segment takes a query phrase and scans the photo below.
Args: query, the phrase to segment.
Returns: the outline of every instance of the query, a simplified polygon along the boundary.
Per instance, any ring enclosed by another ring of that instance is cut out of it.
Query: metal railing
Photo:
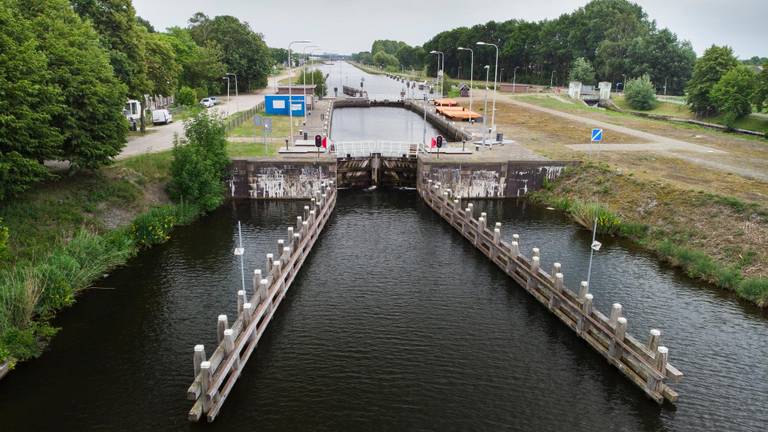
[[[384,157],[416,156],[417,147],[416,143],[396,141],[336,141],[334,144],[337,156],[362,157],[366,157],[372,154],[377,153]]]

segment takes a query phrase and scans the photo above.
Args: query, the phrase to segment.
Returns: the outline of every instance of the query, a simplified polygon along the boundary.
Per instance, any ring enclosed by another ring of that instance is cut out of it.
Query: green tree
[[[151,33],[146,37],[145,57],[147,73],[149,80],[151,84],[150,93],[154,95],[162,95],[169,96],[174,94],[182,71],[182,67],[176,60],[176,54],[171,44],[163,36],[156,33]]]
[[[631,108],[638,110],[649,110],[655,108],[657,105],[657,99],[654,85],[649,76],[646,74],[638,78],[628,80],[624,92],[625,99]]]
[[[205,211],[211,211],[220,205],[224,198],[223,180],[229,163],[229,159],[226,152],[226,132],[225,127],[221,119],[202,112],[185,124],[185,134],[187,138],[187,144],[174,146],[171,168],[172,179],[169,186],[172,197],[178,200],[182,199],[195,204]]]
[[[223,54],[218,46],[213,42],[200,47],[193,39],[189,30],[176,27],[168,28],[168,33],[159,35],[170,44],[174,51],[177,63],[181,66],[181,76],[179,80],[180,84],[195,88],[204,87],[208,91],[219,87],[222,77],[226,72],[226,67],[222,62]]]
[[[37,36],[39,46],[48,58],[49,83],[59,89],[56,113],[52,116],[50,124],[64,135],[59,158],[70,161],[73,167],[95,168],[110,163],[113,157],[119,154],[124,146],[127,127],[122,111],[126,98],[126,88],[114,75],[106,52],[100,47],[97,34],[91,26],[74,13],[69,3],[65,0],[18,0],[19,9],[23,17],[29,21]]]
[[[717,104],[713,99],[711,93],[714,87],[728,71],[737,66],[738,62],[730,47],[720,47],[713,45],[705,51],[703,56],[698,60],[694,66],[692,77],[688,83],[686,88],[687,96],[687,103],[692,111],[697,114],[705,116],[712,115],[717,113]]]
[[[287,64],[288,60],[288,50],[283,48],[269,48],[272,59],[274,64],[282,65]]]
[[[385,68],[399,68],[399,62],[397,58],[393,55],[387,53],[382,50],[376,52],[373,56],[373,63],[378,66]]]
[[[227,72],[237,74],[240,88],[245,90],[254,89],[266,86],[268,76],[274,63],[269,49],[266,45],[261,34],[255,33],[246,22],[242,22],[232,16],[217,16],[212,19],[201,13],[197,13],[189,20],[191,36],[199,46],[209,46],[214,45],[220,48],[223,55],[222,59],[227,68]]]
[[[308,85],[314,83],[316,87],[315,88],[314,95],[320,97],[324,97],[327,91],[326,77],[321,70],[315,69],[311,71],[307,71],[302,69],[301,73],[295,83],[302,83],[306,82]]]
[[[718,111],[724,114],[725,124],[729,127],[733,127],[737,119],[745,116],[751,113],[754,94],[757,82],[754,72],[747,66],[739,65],[726,72],[718,82],[714,86],[711,92],[711,98],[717,108]]]
[[[768,105],[768,61],[762,67],[762,69],[757,79],[756,88],[754,96],[754,102],[757,108],[758,112]]]
[[[51,72],[48,67],[48,59],[39,45],[31,23],[20,15],[18,0],[0,0],[0,95],[0,180],[0,201],[28,189],[33,183],[48,177],[48,172],[40,162],[47,159],[56,159],[62,156],[61,146],[64,136],[52,123],[52,119],[62,109],[58,102],[61,96],[61,89],[51,84]]]
[[[90,20],[99,35],[103,47],[108,50],[111,64],[118,78],[127,85],[129,95],[134,98],[142,100],[151,87],[147,74],[145,59],[145,36],[147,32],[145,28],[137,19],[135,10],[130,0],[70,0],[74,9],[83,19]]]
[[[578,57],[573,63],[570,70],[569,77],[569,81],[577,81],[588,85],[595,82],[595,73],[594,69],[589,61],[582,57]]]
[[[182,86],[178,91],[176,95],[175,101],[178,105],[190,107],[196,104],[197,96],[195,90],[187,86]]]

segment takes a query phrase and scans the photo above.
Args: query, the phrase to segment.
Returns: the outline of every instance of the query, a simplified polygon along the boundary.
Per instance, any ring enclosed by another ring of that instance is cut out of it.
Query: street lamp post
[[[494,92],[492,114],[492,129],[495,130],[495,113],[496,109],[495,107],[496,103],[497,83],[498,62],[499,52],[498,46],[496,44],[479,41],[475,44],[480,45],[489,45],[495,47],[496,51],[496,55],[494,73]]]
[[[306,76],[308,68],[307,65],[309,62],[309,58],[307,55],[307,48],[320,48],[316,45],[305,45],[303,48],[303,52],[305,59],[305,63],[302,74],[303,82],[303,87],[302,91],[304,99],[304,119],[303,123],[306,125],[307,117],[307,109],[306,86]]]
[[[456,48],[460,50],[470,51],[471,55],[470,81],[469,98],[470,96],[469,110],[472,111],[473,95],[473,50],[469,48],[461,47]]]
[[[239,96],[237,74],[233,73],[226,73],[226,76],[234,76],[235,84],[235,88],[236,96]]]
[[[486,142],[486,135],[488,130],[487,125],[487,115],[488,93],[489,75],[490,65],[485,65],[484,67],[486,71],[486,76],[485,95],[484,100],[483,123],[483,146]]]
[[[307,44],[312,42],[308,40],[297,40],[289,43],[288,53],[289,65],[289,91],[288,108],[289,112],[290,134],[289,140],[286,140],[286,151],[288,148],[288,142],[293,140],[293,133],[292,110],[292,71],[291,48],[293,44]]]
[[[553,87],[553,79],[555,71],[554,69],[551,74],[550,86],[551,90]]]
[[[516,71],[519,67],[520,66],[516,66],[514,69],[513,74],[513,95],[515,94],[516,90]]]
[[[231,101],[230,100],[230,80],[229,76],[225,76],[221,78],[227,80],[227,102]]]
[[[440,51],[432,50],[434,51],[430,51],[430,54],[436,54],[438,55],[437,59],[438,63],[437,65],[438,71],[436,75],[438,86],[439,84],[440,92],[440,97],[442,98],[443,89],[442,80],[440,76],[441,66],[444,66],[444,53]],[[441,64],[441,57],[442,56],[443,61]],[[444,72],[443,70],[443,74],[444,76]]]

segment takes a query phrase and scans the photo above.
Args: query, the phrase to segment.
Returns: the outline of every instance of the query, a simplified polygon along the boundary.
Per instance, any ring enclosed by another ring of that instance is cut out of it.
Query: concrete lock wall
[[[572,166],[576,162],[550,161],[510,161],[506,162],[480,163],[419,163],[419,181],[421,185],[425,184],[427,179],[438,181],[446,187],[457,193],[463,198],[502,198],[521,197],[532,191],[540,189],[546,180],[552,181],[560,175],[567,166]]]
[[[229,186],[231,196],[235,198],[266,199],[308,199],[312,197],[312,192],[318,188],[321,181],[336,179],[336,162],[294,161],[278,161],[243,159],[234,159],[232,163],[232,176]]]

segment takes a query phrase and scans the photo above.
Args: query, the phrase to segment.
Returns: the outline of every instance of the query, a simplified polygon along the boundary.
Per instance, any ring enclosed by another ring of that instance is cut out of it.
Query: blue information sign
[[[592,130],[591,137],[591,141],[594,142],[599,142],[603,140],[603,130],[598,128],[596,128]]]

